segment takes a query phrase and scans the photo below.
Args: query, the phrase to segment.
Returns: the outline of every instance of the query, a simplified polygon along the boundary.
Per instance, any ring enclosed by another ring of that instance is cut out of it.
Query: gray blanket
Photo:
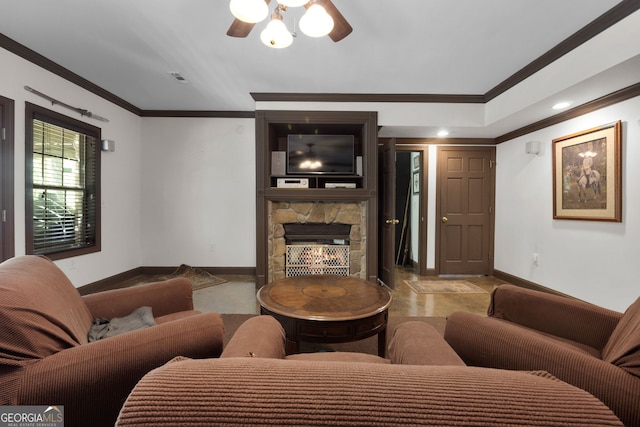
[[[109,319],[101,318],[94,319],[88,335],[88,341],[91,342],[136,330],[145,328],[156,325],[152,312],[152,307],[144,306],[135,310],[127,316]]]

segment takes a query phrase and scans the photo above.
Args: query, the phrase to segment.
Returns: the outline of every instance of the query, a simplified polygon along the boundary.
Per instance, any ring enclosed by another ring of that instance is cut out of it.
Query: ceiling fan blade
[[[226,34],[229,36],[242,38],[247,37],[255,25],[255,23],[248,23],[240,20],[236,18],[232,23],[228,30]],[[265,0],[268,6],[271,0]]]
[[[331,0],[323,0],[322,4],[328,14],[333,18],[334,22],[334,28],[328,35],[334,42],[338,42],[350,34],[354,30],[348,22],[332,2]]]
[[[226,34],[232,37],[238,37],[242,38],[247,37],[255,25],[255,23],[248,23],[240,20],[236,18],[232,23],[228,30]]]

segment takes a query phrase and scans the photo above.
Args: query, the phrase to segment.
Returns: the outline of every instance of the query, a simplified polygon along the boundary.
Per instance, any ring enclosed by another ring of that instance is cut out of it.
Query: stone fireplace
[[[301,240],[295,236],[286,236],[285,225],[289,228],[291,224],[344,225],[351,227],[345,231],[341,231],[342,235],[335,235],[333,230],[340,227],[309,227],[318,230],[325,230],[326,236],[315,231],[304,237],[305,243],[325,243],[329,240],[335,240],[349,246],[349,275],[360,278],[366,279],[366,240],[367,202],[289,202],[269,201],[267,224],[268,261],[267,270],[269,282],[285,277],[285,270],[287,246],[287,240]]]

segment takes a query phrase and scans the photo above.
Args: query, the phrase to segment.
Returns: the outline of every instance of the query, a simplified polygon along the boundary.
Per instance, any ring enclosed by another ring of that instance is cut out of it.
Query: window
[[[100,129],[85,123],[35,105],[27,103],[26,116],[26,250],[27,254],[43,254],[52,259],[58,259],[100,251]]]

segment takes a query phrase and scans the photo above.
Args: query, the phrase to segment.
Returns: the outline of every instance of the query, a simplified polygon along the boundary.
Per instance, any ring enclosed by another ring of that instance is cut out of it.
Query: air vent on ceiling
[[[182,83],[186,83],[188,82],[187,80],[181,73],[177,72],[169,72],[169,76],[170,74],[173,78]]]

